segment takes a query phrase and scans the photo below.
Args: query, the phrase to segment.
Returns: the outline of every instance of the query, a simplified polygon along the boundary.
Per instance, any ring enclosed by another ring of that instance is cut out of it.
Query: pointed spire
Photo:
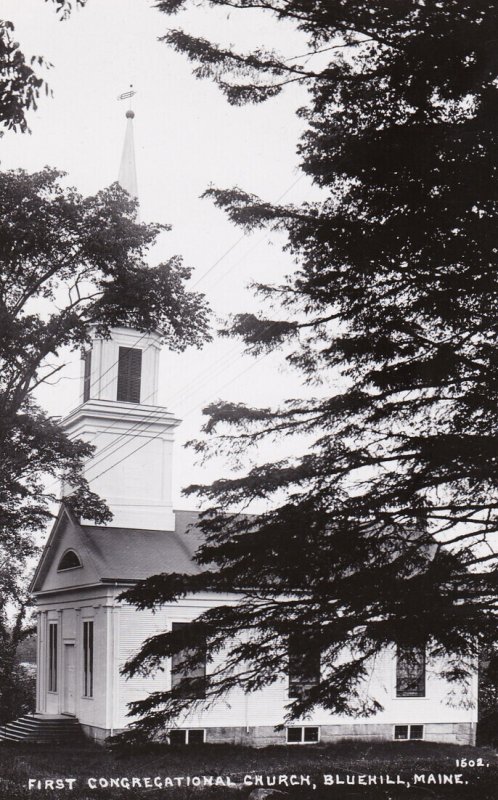
[[[135,156],[133,121],[135,115],[132,109],[126,111],[127,124],[126,131],[119,172],[118,183],[133,197],[138,199],[138,189]]]

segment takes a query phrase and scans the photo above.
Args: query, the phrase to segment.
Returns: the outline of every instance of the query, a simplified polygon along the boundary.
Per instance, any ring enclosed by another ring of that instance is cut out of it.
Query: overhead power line
[[[127,458],[140,450],[152,441],[153,441],[160,436],[162,432],[161,431],[148,439],[122,458],[120,459],[92,478],[92,480],[96,480],[120,464]],[[259,362],[268,356],[268,353],[264,353],[257,359],[249,365],[243,370],[219,388],[221,389],[225,388],[251,369]],[[198,409],[203,406],[206,401],[203,401],[187,411],[183,418],[185,418]]]
[[[96,453],[90,460],[94,461],[86,468],[91,469],[97,466],[105,460],[104,455],[109,455],[109,450],[113,455],[126,444],[131,433],[142,434],[150,427],[156,424],[162,416],[162,410],[160,415],[149,417],[146,426],[142,427],[144,421],[137,422],[126,433],[122,434]],[[213,366],[223,365],[221,370],[216,370],[215,374],[222,374],[232,355],[239,352],[239,348],[235,347],[217,361],[205,368],[194,380],[180,388],[166,401],[168,405],[174,398],[182,395],[188,389],[198,384],[201,376],[207,372],[212,373]],[[194,288],[211,273],[216,266],[230,254],[247,235],[245,231],[213,264],[198,277],[191,288]],[[253,246],[226,271],[220,276],[210,288],[215,286],[236,266],[264,240],[264,234]],[[238,375],[218,388],[223,389],[269,354],[265,353],[253,362]],[[275,202],[280,202],[304,176],[304,172],[296,178],[284,192],[279,195]],[[97,434],[94,442],[101,436],[111,431],[120,423],[116,422]],[[106,369],[101,378],[110,372],[120,361],[121,356]],[[205,399],[186,415],[203,406],[207,400]],[[105,473],[124,460],[120,459],[119,461],[107,468]],[[146,331],[135,344],[136,347],[148,333]],[[142,446],[158,437],[159,433],[140,446]],[[106,388],[115,378],[111,378],[102,388]],[[273,323],[270,323],[263,331],[270,328]],[[154,393],[150,393],[143,402],[147,400]],[[96,480],[103,472],[91,479]],[[123,445],[118,443],[123,440]]]

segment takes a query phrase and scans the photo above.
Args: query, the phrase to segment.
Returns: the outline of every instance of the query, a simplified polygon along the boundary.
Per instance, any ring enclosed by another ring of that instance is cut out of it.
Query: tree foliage
[[[36,110],[40,95],[44,92],[48,94],[50,90],[45,78],[40,75],[41,70],[47,69],[51,66],[42,55],[34,55],[28,60],[24,54],[19,43],[15,39],[15,31],[13,23],[7,20],[0,20],[0,128],[24,132],[28,130],[28,125],[26,115],[30,110]],[[56,6],[57,13],[64,19],[70,14],[74,7],[85,5],[86,0],[76,0],[72,3],[67,0],[44,0]]]
[[[22,171],[0,172],[0,560],[17,559],[20,563],[34,551],[30,533],[38,530],[50,517],[50,503],[56,499],[56,487],[61,476],[73,492],[67,500],[75,512],[102,524],[111,518],[106,505],[90,489],[81,472],[84,461],[94,449],[87,443],[69,440],[55,419],[48,418],[33,400],[33,392],[42,382],[57,383],[63,364],[57,357],[63,346],[76,350],[89,341],[91,330],[105,337],[113,326],[123,325],[143,331],[159,330],[170,349],[182,350],[189,345],[200,345],[207,335],[207,310],[202,296],[185,288],[190,271],[177,256],[152,268],[146,258],[159,233],[168,226],[136,222],[136,203],[116,184],[90,197],[82,197],[74,189],[65,188],[60,172],[47,168],[33,175]],[[48,480],[52,488],[43,489]]]
[[[219,606],[202,615],[191,633],[199,655],[206,642],[210,659],[227,650],[222,666],[213,667],[207,686],[208,702],[236,685],[252,691],[286,674],[289,635],[298,632],[322,651],[322,681],[289,704],[289,717],[300,717],[318,705],[339,712],[366,714],[378,708],[374,698],[365,698],[363,681],[376,655],[388,646],[427,644],[430,659],[446,651],[446,678],[464,679],[477,646],[496,635],[496,535],[498,530],[497,327],[498,52],[494,44],[498,10],[491,0],[450,0],[446,2],[347,0],[211,0],[206,6],[265,10],[278,20],[293,21],[309,42],[306,58],[262,49],[246,55],[173,29],[163,38],[195,63],[195,76],[214,80],[232,104],[267,100],[292,81],[307,85],[310,99],[300,113],[308,125],[299,146],[302,168],[323,191],[322,200],[295,205],[272,205],[239,189],[212,189],[207,193],[235,224],[249,230],[264,226],[285,230],[296,269],[281,286],[256,286],[270,304],[285,311],[288,321],[247,315],[235,317],[230,333],[242,337],[251,352],[266,352],[285,344],[287,359],[317,391],[314,399],[293,399],[273,410],[221,404],[206,409],[209,440],[198,443],[199,452],[242,454],[260,439],[306,433],[315,441],[305,456],[254,466],[248,473],[189,488],[207,503],[200,525],[207,540],[197,555],[202,575],[158,575],[127,593],[128,600],[148,609],[191,592],[240,590],[240,604]],[[173,718],[188,704],[175,689],[132,705],[145,732]],[[128,674],[153,669],[179,645],[169,633],[152,638],[127,666]],[[236,514],[254,500],[268,501],[271,510],[253,517]],[[155,5],[168,14],[189,6],[188,0],[165,0]]]
[[[0,725],[35,709],[36,697],[36,677],[20,662],[19,655],[28,638],[33,635],[36,629],[30,614],[30,600],[23,586],[23,580],[18,570],[16,561],[3,559],[0,564]]]

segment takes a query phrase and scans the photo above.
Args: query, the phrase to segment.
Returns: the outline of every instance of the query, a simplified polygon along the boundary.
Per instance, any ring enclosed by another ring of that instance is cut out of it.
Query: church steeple
[[[119,171],[118,180],[121,186],[133,197],[138,199],[138,188],[136,167],[135,154],[134,139],[133,120],[135,115],[132,109],[128,109],[126,113],[127,123],[125,137],[122,154]]]

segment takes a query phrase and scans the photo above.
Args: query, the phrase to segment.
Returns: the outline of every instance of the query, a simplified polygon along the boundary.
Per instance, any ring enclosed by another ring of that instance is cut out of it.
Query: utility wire
[[[121,434],[91,456],[86,466],[86,471],[96,467],[110,455],[114,454],[127,443],[123,440],[128,440],[132,433],[141,434],[161,420],[165,410],[176,397],[181,397],[188,391],[202,383],[205,374],[218,375],[222,373],[231,360],[233,355],[239,352],[239,348],[236,346],[198,374],[194,380],[189,382],[167,398],[164,406],[146,419],[139,420],[125,433]],[[123,421],[119,420],[98,433],[91,443],[93,444],[103,435],[110,432],[121,425]],[[154,391],[143,399],[141,406],[156,392]],[[47,486],[47,491],[57,485],[58,480]],[[124,445],[119,445],[122,440]],[[215,366],[214,374],[212,371]]]
[[[99,378],[99,382],[117,365],[119,366],[122,360],[125,356],[122,354],[105,370]],[[102,386],[100,386],[100,391],[102,391],[110,385],[114,380],[114,375]],[[137,341],[132,345],[135,347],[144,339],[148,332],[144,332]],[[65,417],[75,409],[72,407],[61,414],[61,417]],[[81,382],[81,377],[77,377],[73,378],[66,378],[72,380],[80,380]],[[153,345],[149,345],[145,348],[144,352],[145,352]]]
[[[134,432],[138,435],[142,434],[150,427],[154,425],[162,419],[165,408],[170,405],[175,398],[181,397],[192,387],[196,387],[202,380],[203,373],[207,372],[211,375],[221,375],[230,362],[233,355],[241,353],[237,344],[230,351],[219,358],[214,364],[208,365],[203,372],[198,374],[194,380],[180,388],[179,390],[165,400],[165,406],[161,406],[161,410],[154,415],[149,416],[147,420],[138,420],[127,432],[122,434],[107,445],[101,450],[96,452],[91,458],[87,469],[91,469],[99,465],[105,459],[101,457],[106,453],[108,457],[110,449],[114,455],[119,449],[125,446],[130,435]],[[271,322],[262,329],[261,334],[271,328],[274,322]],[[106,430],[108,431],[120,424],[120,420]],[[252,363],[256,363],[261,359],[257,359]],[[216,368],[214,373],[212,372],[213,366]],[[144,428],[140,429],[143,424],[146,423]],[[207,401],[203,400],[201,406]],[[120,445],[120,441],[124,442]]]
[[[103,449],[95,454],[96,461],[92,461],[87,468],[89,470],[98,466],[122,449],[129,443],[130,434],[141,435],[162,420],[164,413],[164,406],[160,411],[145,420],[141,420],[136,423],[124,434],[122,434],[111,442]],[[159,437],[167,426],[164,426],[156,435],[147,439],[142,445],[123,456],[122,458],[110,465],[102,472],[87,479],[93,481],[97,480],[100,476],[117,466],[125,459],[150,442]],[[217,391],[221,390],[230,384],[270,354],[269,352],[263,354],[256,359],[243,370],[220,387]],[[219,359],[220,368],[213,374],[218,375],[224,371],[226,364],[221,364],[231,358],[234,350],[239,351],[237,346],[223,357]],[[181,415],[183,419],[195,410],[205,405],[209,398],[205,398],[185,414]],[[48,489],[52,488],[57,482],[55,482],[48,487]],[[269,324],[267,328],[272,327]],[[108,454],[104,457],[105,452]]]
[[[155,416],[151,415],[147,420],[141,420],[136,423],[126,432],[107,444],[102,450],[98,451],[91,457],[90,461],[93,462],[88,465],[87,469],[92,469],[102,463],[109,455],[113,455],[125,446],[128,442],[130,434],[136,432],[136,436],[144,433],[162,419],[164,411],[162,407],[160,412],[157,412]],[[216,370],[214,374],[218,375],[222,373],[234,354],[239,353],[239,348],[237,345],[227,353],[220,357],[217,362],[206,367],[202,372],[197,375],[195,379],[178,390],[165,401],[168,406],[173,399],[183,394],[192,387],[196,387],[205,372],[212,374],[212,367],[222,367]],[[106,429],[98,433],[94,441],[103,434],[110,431],[119,425],[121,421],[118,421]],[[273,321],[262,329],[261,334],[272,327]],[[265,356],[270,353],[265,353],[263,356],[255,360],[253,364],[257,363]],[[237,375],[226,384],[228,385],[235,380]],[[90,480],[95,480],[99,475],[91,477]],[[201,407],[207,400],[203,400],[200,404]],[[148,423],[143,428],[144,423]],[[252,367],[251,364],[247,369]],[[223,384],[220,389],[224,388]],[[108,468],[112,469],[112,465]],[[151,438],[146,441],[151,441]],[[120,444],[121,440],[124,443]],[[105,459],[104,454],[107,454]],[[241,374],[246,371],[245,369]],[[49,488],[54,485],[53,483]],[[146,399],[152,395],[149,395]]]
[[[234,353],[240,349],[236,346],[222,356],[216,361],[206,367],[202,371],[198,373],[194,379],[181,387],[164,401],[161,408],[167,408],[179,396],[180,398],[188,391],[192,389],[202,382],[206,373],[212,374],[213,367],[216,369],[215,374],[220,374],[219,366],[223,363],[223,368],[228,365]],[[86,468],[91,468],[100,462],[102,455],[115,446],[118,442],[140,428],[143,424],[145,420],[138,420],[127,432],[114,439],[90,457],[88,467]],[[120,419],[103,430],[98,432],[92,443],[93,445],[99,437],[113,430],[121,424]],[[146,404],[146,401],[155,394],[155,389],[141,401],[141,405]],[[152,415],[147,418],[153,422]],[[162,416],[162,411],[156,413]]]
[[[207,287],[211,289],[218,285],[221,280],[236,266],[245,258],[266,238],[266,234],[263,234],[244,255],[240,258],[225,271],[216,281]],[[249,231],[245,231],[239,239],[203,274],[198,279],[193,285],[192,288],[198,285],[237,245],[247,237]],[[275,203],[279,202],[305,177],[305,173],[300,174],[286,190],[276,198]]]
[[[95,452],[95,460],[92,459],[86,468],[88,470],[95,468],[110,456],[115,454],[119,450],[126,446],[131,434],[141,435],[156,424],[162,420],[165,407],[160,410],[146,419],[142,419],[129,429],[126,433],[122,434],[110,443],[106,448],[107,452],[104,458],[105,449]],[[237,347],[219,359],[218,368],[212,375],[215,376],[222,374],[230,361],[234,350],[238,351]],[[177,392],[180,396],[184,395],[188,388],[187,387]],[[170,404],[172,398],[167,398],[166,405]],[[208,400],[202,400],[200,405],[202,406]],[[90,481],[95,478],[89,478]]]
[[[147,429],[159,421],[159,417],[155,418],[149,417],[149,424],[140,431],[139,429],[144,421],[137,422],[126,434],[122,434],[99,451],[95,453],[91,460],[98,459],[89,465],[87,469],[97,466],[105,459],[101,457],[111,449],[113,455],[126,444],[115,447],[121,439],[128,439],[130,434],[135,430],[139,434],[144,433]],[[238,244],[246,238],[248,232],[244,232],[206,271],[202,273],[190,288],[194,288],[211,273],[213,269],[233,251]],[[226,271],[220,276],[210,288],[214,288],[226,275],[255,249],[264,240],[265,236],[264,234],[253,246]],[[223,363],[222,370],[217,370],[215,374],[220,374],[224,369],[233,354],[239,350],[237,346],[215,362],[215,367]],[[191,382],[176,392],[173,397],[181,396],[189,387],[196,386],[202,374],[207,371],[211,371],[213,365],[210,365]],[[301,173],[291,184],[274,202],[278,202],[282,199],[304,178],[305,174]],[[220,388],[221,389],[230,384],[249,369],[269,354],[265,353],[257,359],[237,376],[230,380],[227,384],[223,384]],[[103,431],[100,431],[94,441],[100,436],[110,431],[121,423],[117,422]],[[101,378],[115,367],[120,362],[121,356],[102,374]],[[146,331],[135,344],[135,346],[139,344],[147,334]],[[115,378],[111,378],[102,388],[106,388]],[[161,433],[159,433],[140,446],[144,446],[147,442],[151,441]],[[105,472],[122,462],[120,461],[106,469]],[[202,406],[207,400],[203,400],[196,408]],[[269,329],[273,323],[271,323],[262,330]],[[91,479],[94,480],[104,473],[101,473]],[[168,406],[172,398],[168,398],[167,401]],[[147,399],[154,393],[151,393],[146,399]],[[161,410],[161,418],[164,412]]]
[[[160,431],[159,433],[147,440],[125,456],[92,478],[92,480],[96,480],[121,463],[127,458],[140,450],[152,441],[159,437],[163,431]],[[264,353],[259,358],[254,361],[243,370],[227,382],[220,387],[220,389],[225,388],[251,369],[259,362],[268,356],[270,353]],[[203,400],[202,402],[188,410],[184,416],[186,418],[204,404],[207,400]]]
[[[248,232],[244,232],[241,237],[228,248],[196,281],[191,288],[195,288],[238,244],[246,238]],[[223,278],[227,275],[252,252],[254,251],[265,238],[266,234],[264,234],[254,243],[252,247],[227,270],[212,284],[207,288],[211,289],[217,286]],[[304,173],[296,178],[284,192],[274,201],[278,202],[286,196],[304,177]],[[181,388],[171,397],[166,402],[168,406],[172,399],[182,394],[184,390],[196,384],[200,376],[198,375],[194,381]],[[100,436],[110,431],[120,423],[117,423],[98,433],[94,441]],[[109,443],[91,459],[99,457],[114,443]],[[108,373],[121,360],[119,359],[111,365],[101,377]],[[136,347],[146,335],[145,332],[135,344]],[[113,381],[112,377],[101,389],[105,388]],[[238,348],[234,348],[229,355],[238,351]],[[141,402],[145,402],[154,393],[152,393]],[[210,365],[204,372],[209,371],[213,365]],[[125,435],[128,435],[136,428],[134,427]],[[113,441],[116,443],[119,439]],[[226,359],[226,355],[222,358]]]
[[[230,247],[225,250],[220,257],[197,278],[190,288],[193,289],[209,275],[215,267],[229,255],[247,236],[249,232],[244,232]],[[264,239],[264,234],[253,246],[226,271],[209,288],[214,288],[226,275],[255,249]],[[301,173],[290,185],[275,201],[275,204],[282,199],[305,177],[305,173]],[[110,365],[100,377],[100,380],[113,369],[116,365],[120,363],[122,355]],[[136,347],[144,338],[149,332],[144,332],[134,345]],[[106,388],[115,378],[111,378],[101,389]],[[62,417],[66,416],[72,409],[68,409],[68,411],[62,413]],[[71,380],[79,380],[79,378],[68,378]]]

